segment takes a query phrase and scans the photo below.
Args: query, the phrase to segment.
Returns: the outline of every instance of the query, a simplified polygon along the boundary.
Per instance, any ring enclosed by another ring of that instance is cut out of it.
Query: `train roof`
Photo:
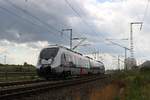
[[[62,46],[55,44],[57,45],[49,45],[47,48],[55,47],[62,48],[75,53],[81,55],[82,56],[84,55],[80,53],[72,50],[66,47]]]
[[[57,45],[50,45],[47,47],[45,48],[51,48],[55,47],[62,48],[75,53],[81,55],[82,56],[84,55],[80,53],[72,50],[66,47],[62,46],[55,44]],[[97,62],[102,63],[101,61],[94,60],[94,59],[88,56],[83,56],[91,60],[93,60]]]

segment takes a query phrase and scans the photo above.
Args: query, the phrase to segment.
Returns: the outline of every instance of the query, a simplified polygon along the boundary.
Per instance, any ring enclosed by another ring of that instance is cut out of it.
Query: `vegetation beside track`
[[[39,77],[37,75],[35,66],[25,63],[23,64],[25,65],[12,65],[4,64],[0,64],[0,82],[8,81],[12,81],[27,80],[38,79]]]
[[[114,80],[120,81],[121,84],[124,84],[124,100],[150,100],[150,69],[143,69],[145,70],[140,70],[124,71],[119,71],[116,73],[112,75]],[[118,97],[117,100],[122,100],[122,97]]]

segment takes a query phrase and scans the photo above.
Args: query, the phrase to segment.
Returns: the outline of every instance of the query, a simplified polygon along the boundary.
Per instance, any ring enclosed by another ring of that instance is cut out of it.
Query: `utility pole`
[[[64,31],[70,31],[70,48],[72,51],[72,29],[62,29],[62,33]]]
[[[78,44],[73,47],[72,46],[72,50],[76,49],[78,46],[82,46],[80,45],[88,38],[72,38],[72,40],[81,40]]]
[[[133,26],[134,24],[141,25],[140,30],[142,29],[143,22],[131,22],[130,25],[130,47],[131,59],[132,59],[131,63],[133,64],[134,54],[134,47],[133,34]]]
[[[127,50],[131,50],[130,49],[117,43],[113,42],[108,39],[106,40],[112,43],[112,44],[120,47],[124,49],[125,51],[124,58],[125,56],[124,66],[127,71],[126,58],[127,60]]]
[[[6,58],[7,56],[5,54],[4,59],[4,64],[6,64]]]
[[[92,53],[95,60],[97,60],[97,52],[95,48],[93,52],[94,53]]]
[[[120,70],[120,56],[118,54],[118,70]]]
[[[131,50],[127,48],[123,48],[125,49],[125,58],[124,62],[125,70],[127,70],[127,61],[126,63],[127,57],[127,50]]]
[[[96,51],[94,51],[93,54],[95,61],[96,59]]]
[[[5,79],[8,80],[8,67],[6,66],[5,69]],[[6,65],[6,58],[8,56],[4,55],[4,64]]]

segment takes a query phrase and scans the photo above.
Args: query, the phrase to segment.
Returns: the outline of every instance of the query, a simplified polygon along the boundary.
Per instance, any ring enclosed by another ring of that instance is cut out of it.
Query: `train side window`
[[[82,59],[79,57],[78,61],[79,67],[82,67]]]
[[[61,64],[64,65],[65,65],[66,61],[66,55],[63,53],[61,56]]]
[[[69,62],[73,62],[73,58],[70,54],[69,57]]]
[[[85,65],[86,63],[86,68],[90,68],[89,62],[86,58],[86,62]]]
[[[74,56],[74,61],[75,67],[78,67],[78,60],[77,56]]]
[[[77,56],[74,56],[75,63],[73,63],[77,66],[75,67],[78,67],[78,61]]]
[[[73,64],[77,63],[75,61],[75,56],[73,54],[72,59]]]
[[[88,68],[90,68],[91,67],[90,62],[90,60],[88,60]]]
[[[70,60],[69,55],[67,54],[65,54],[66,60],[66,62],[69,62]]]
[[[72,55],[68,55],[69,59],[69,66],[71,67],[75,67],[74,63],[74,59]]]
[[[66,55],[64,54],[63,53],[64,61],[66,61]]]

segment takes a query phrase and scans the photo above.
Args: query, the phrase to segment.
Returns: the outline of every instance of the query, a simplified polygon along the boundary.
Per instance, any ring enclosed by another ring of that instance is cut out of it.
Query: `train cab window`
[[[55,48],[57,47],[53,48],[47,48],[42,50],[40,54],[40,58],[42,59],[46,59],[47,60],[51,58],[53,58],[57,55],[59,48]]]

